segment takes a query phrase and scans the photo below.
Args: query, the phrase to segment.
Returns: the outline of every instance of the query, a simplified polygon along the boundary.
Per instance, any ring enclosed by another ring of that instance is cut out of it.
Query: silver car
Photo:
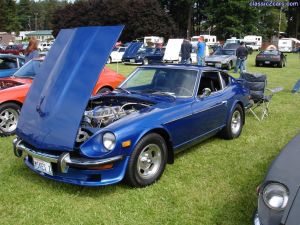
[[[210,66],[220,68],[225,68],[229,70],[235,66],[237,58],[236,53],[236,49],[219,49],[212,55],[205,57],[205,62],[207,66]]]

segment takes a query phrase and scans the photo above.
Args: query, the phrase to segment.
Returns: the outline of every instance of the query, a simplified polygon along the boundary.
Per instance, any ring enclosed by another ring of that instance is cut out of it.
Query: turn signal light
[[[125,148],[130,146],[131,145],[131,141],[129,140],[122,142],[122,147]]]

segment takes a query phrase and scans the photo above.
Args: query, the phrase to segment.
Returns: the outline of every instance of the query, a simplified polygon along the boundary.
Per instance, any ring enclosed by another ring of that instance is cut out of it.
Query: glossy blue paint
[[[140,49],[143,44],[142,42],[131,42],[130,44],[124,53],[122,57],[122,62],[130,62],[130,58],[131,59],[135,58],[136,55],[139,49]]]
[[[14,74],[25,62],[25,60],[23,56],[20,56],[8,54],[0,54],[0,78],[4,77],[8,77]]]
[[[69,152],[87,160],[106,159],[122,155],[122,159],[113,163],[113,169],[83,169],[70,167],[68,171],[64,173],[55,170],[53,176],[38,172],[41,175],[59,181],[80,185],[95,186],[111,184],[122,180],[127,168],[128,161],[137,144],[143,136],[156,130],[164,132],[171,147],[170,153],[188,147],[217,133],[224,127],[236,104],[240,104],[244,108],[248,103],[248,92],[233,78],[229,76],[230,84],[218,91],[214,92],[209,96],[201,97],[197,94],[203,72],[220,71],[214,68],[183,65],[168,65],[144,66],[136,69],[153,68],[160,68],[174,70],[195,70],[196,81],[192,96],[187,98],[175,98],[165,95],[161,96],[135,92],[128,93],[115,91],[111,93],[91,98],[89,104],[96,100],[105,101],[109,99],[125,102],[147,102],[150,106],[128,115],[102,128],[91,128],[92,135],[82,144],[74,147],[76,135],[80,126],[81,119],[88,104],[88,100],[97,77],[107,58],[120,32],[122,27],[106,27],[102,28],[88,28],[62,31],[47,57],[46,62],[37,76],[21,112],[21,117],[17,132],[17,136],[36,151],[58,154]],[[112,132],[116,138],[116,147],[111,151],[107,151],[103,145],[102,137],[105,132]],[[79,42],[83,42],[90,37],[99,35],[103,43],[99,43],[93,38],[92,42],[86,41],[87,50],[75,48]],[[30,158],[25,158],[25,162],[29,168],[37,172],[34,168]],[[127,147],[122,147],[122,143],[130,139],[131,145]],[[79,65],[75,65],[73,59],[82,56]],[[94,49],[96,44],[102,47]],[[102,50],[101,56],[95,56]],[[62,59],[55,63],[57,58]],[[92,63],[85,66],[86,62]],[[134,72],[128,79],[134,76]],[[66,59],[71,56],[71,60]]]
[[[98,77],[104,66],[107,60],[108,56],[122,31],[123,26],[116,26],[112,27],[84,27],[73,29],[67,29],[60,32],[39,71],[35,78],[22,109],[21,115],[18,124],[17,135],[37,148],[44,149],[58,149],[66,151],[72,151],[77,132],[83,113]]]

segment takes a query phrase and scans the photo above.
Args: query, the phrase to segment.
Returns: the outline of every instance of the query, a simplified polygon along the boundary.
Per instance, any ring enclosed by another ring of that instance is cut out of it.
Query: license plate
[[[206,64],[212,66],[210,65],[215,65],[212,63],[206,63]]]
[[[130,59],[131,64],[132,63],[135,63],[135,59]]]
[[[215,67],[220,68],[222,67],[222,64],[217,63],[216,62]]]
[[[265,64],[270,64],[270,61],[265,61]]]
[[[53,176],[53,173],[51,163],[47,162],[44,161],[36,158],[33,158],[34,168],[35,169],[39,171],[47,174]]]

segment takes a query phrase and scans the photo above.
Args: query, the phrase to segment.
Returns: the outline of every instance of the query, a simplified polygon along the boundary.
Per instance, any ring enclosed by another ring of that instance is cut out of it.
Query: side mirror
[[[204,88],[201,96],[199,97],[202,98],[203,98],[210,95],[211,93],[211,89],[209,88]]]

